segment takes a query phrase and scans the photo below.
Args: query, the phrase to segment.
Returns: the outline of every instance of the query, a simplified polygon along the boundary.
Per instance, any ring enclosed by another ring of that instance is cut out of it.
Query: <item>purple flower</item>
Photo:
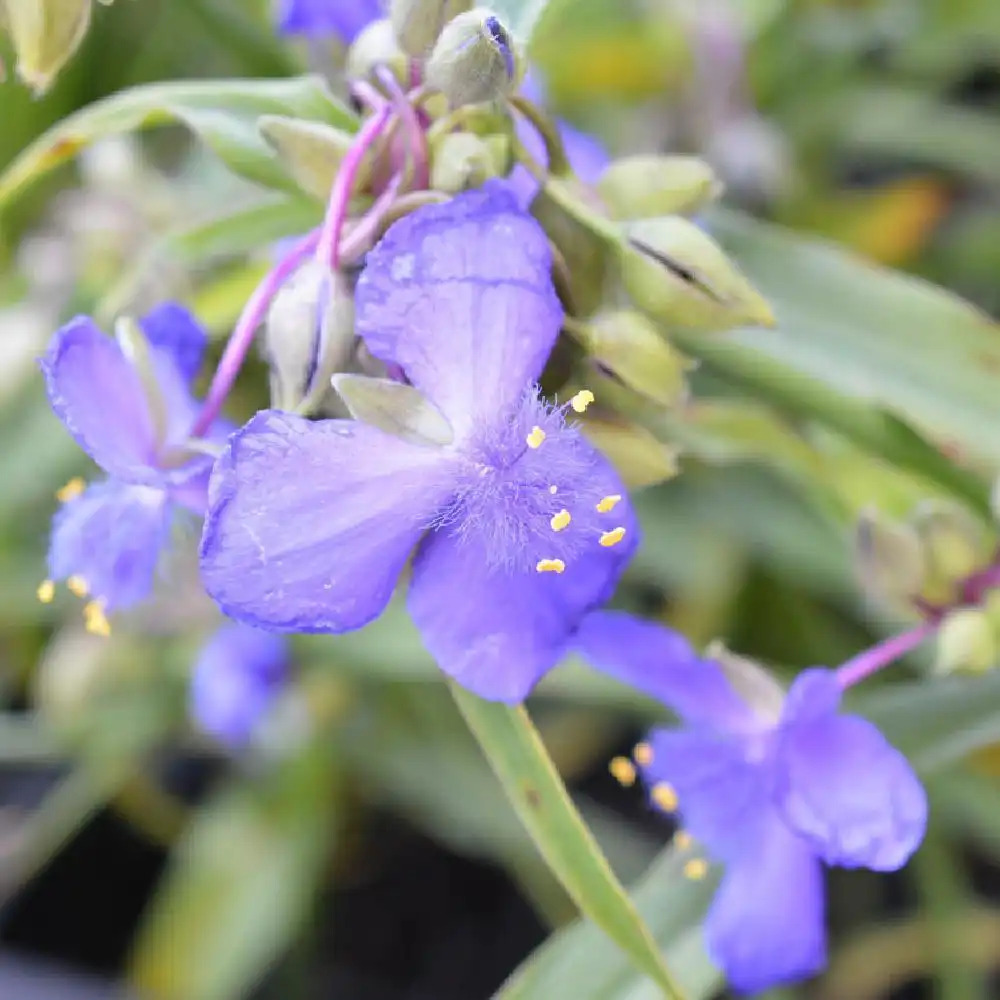
[[[382,16],[382,4],[377,0],[280,0],[277,12],[277,28],[281,33],[311,36],[323,36],[336,35],[349,44],[372,21]]]
[[[425,207],[395,224],[370,255],[357,289],[357,329],[374,356],[397,366],[450,424],[454,440],[447,446],[413,443],[358,421],[310,421],[278,411],[263,411],[234,436],[212,475],[211,504],[202,541],[202,573],[207,589],[230,617],[281,631],[341,632],[361,627],[380,615],[415,547],[408,607],[428,649],[447,673],[484,698],[518,702],[559,658],[582,615],[606,600],[639,539],[634,515],[617,474],[559,408],[544,402],[535,385],[560,330],[562,312],[550,278],[551,256],[545,233],[496,182],[440,205]]]
[[[203,514],[212,459],[207,455],[194,455],[182,448],[198,411],[189,386],[200,365],[206,341],[205,333],[185,309],[168,303],[151,312],[140,324],[149,346],[151,368],[161,406],[153,405],[144,379],[116,341],[104,335],[88,317],[76,318],[56,333],[41,364],[51,406],[79,444],[109,476],[87,488],[67,490],[67,501],[54,518],[48,558],[51,580],[69,579],[75,592],[92,596],[88,620],[96,631],[107,631],[102,613],[135,605],[151,591],[159,554],[169,538],[172,511],[177,505]],[[228,427],[219,421],[210,436],[221,444]],[[47,581],[41,594],[51,594],[52,583]]]
[[[289,665],[289,653],[286,640],[280,636],[237,623],[227,623],[216,632],[199,653],[192,672],[190,698],[191,714],[200,728],[227,746],[237,748],[244,746],[287,682]]]
[[[766,673],[740,660],[734,669],[698,657],[682,636],[625,614],[599,611],[586,619],[577,635],[578,648],[594,665],[662,701],[681,717],[683,728],[653,730],[645,754],[636,754],[655,804],[679,807],[689,832],[727,869],[705,925],[709,950],[737,990],[752,992],[813,974],[826,964],[822,864],[887,871],[899,869],[918,846],[926,828],[927,808],[924,790],[907,762],[867,720],[838,712],[842,692],[834,672],[814,668],[800,674],[786,696]]]

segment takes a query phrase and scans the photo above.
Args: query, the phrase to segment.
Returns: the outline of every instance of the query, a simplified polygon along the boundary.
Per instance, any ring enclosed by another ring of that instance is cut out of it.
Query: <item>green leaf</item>
[[[301,117],[353,130],[357,124],[354,116],[333,97],[321,77],[307,76],[280,80],[216,80],[157,83],[126,90],[91,105],[62,120],[23,151],[0,177],[0,210],[25,188],[96,140],[112,135],[178,122],[193,130],[235,173],[261,184],[299,194],[298,188],[259,134],[256,121],[265,114]]]
[[[656,1000],[653,987],[591,922],[582,919],[556,933],[515,971],[495,1000],[549,1000],[558,996],[583,1000]],[[693,881],[682,874],[687,855],[670,847],[664,849],[632,891],[636,907],[646,922],[688,1000],[706,1000],[716,993],[723,980],[704,952],[699,925],[715,888],[715,879]]]
[[[659,985],[667,996],[678,1000],[682,997],[652,937],[572,803],[567,792],[523,706],[514,707],[482,700],[452,683],[452,694],[517,812],[549,866],[582,911],[614,941],[646,975]]]

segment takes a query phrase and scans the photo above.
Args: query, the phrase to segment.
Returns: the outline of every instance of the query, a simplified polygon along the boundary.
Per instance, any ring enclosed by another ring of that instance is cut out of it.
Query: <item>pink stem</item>
[[[203,436],[220,412],[241,367],[256,331],[277,291],[292,274],[315,250],[319,243],[320,235],[318,230],[299,240],[287,255],[281,259],[257,287],[245,305],[220,360],[202,407],[191,431],[191,437],[196,438]]]
[[[402,173],[396,173],[380,196],[362,219],[358,223],[347,237],[340,244],[339,253],[341,261],[351,261],[365,250],[372,239],[385,213],[395,199],[402,184]]]
[[[902,633],[872,647],[842,664],[837,671],[837,677],[841,688],[845,690],[870,676],[917,647],[926,639],[935,633],[940,624],[939,620],[924,623],[906,632]]]
[[[332,187],[329,202],[316,253],[317,259],[335,271],[339,265],[339,247],[340,237],[347,214],[353,185],[364,158],[371,146],[383,132],[389,120],[391,108],[385,104],[367,120],[360,130],[352,146],[346,155]]]
[[[404,124],[407,132],[408,146],[413,166],[413,189],[424,190],[429,186],[429,158],[426,134],[418,114],[406,93],[402,89],[394,74],[386,66],[378,66],[375,73],[392,98],[396,110]]]
[[[372,111],[378,111],[387,104],[383,95],[373,86],[366,80],[359,80],[351,83],[351,91],[358,101],[365,105]]]

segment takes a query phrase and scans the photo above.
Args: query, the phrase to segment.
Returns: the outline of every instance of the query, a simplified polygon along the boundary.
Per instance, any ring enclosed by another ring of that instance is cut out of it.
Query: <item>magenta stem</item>
[[[391,108],[386,105],[376,111],[365,123],[359,131],[354,143],[346,155],[332,187],[329,201],[316,253],[317,259],[336,272],[339,265],[339,241],[346,217],[354,183],[365,156],[372,145],[384,131],[391,115]]]
[[[366,80],[358,80],[351,83],[351,91],[357,100],[368,107],[371,111],[378,111],[386,105],[386,99],[379,91]]]
[[[402,174],[397,172],[392,178],[390,182],[366,214],[340,243],[339,254],[342,261],[352,261],[367,250],[385,214],[396,198],[402,185]]]
[[[841,688],[845,690],[870,676],[917,647],[925,640],[936,632],[940,624],[939,620],[926,622],[906,632],[902,633],[872,647],[842,664],[837,671],[837,678]]]
[[[430,178],[429,157],[426,133],[419,116],[409,97],[402,89],[394,74],[385,66],[378,66],[375,71],[378,78],[392,99],[396,110],[405,126],[407,137],[407,143],[413,168],[413,190],[423,190],[428,187]]]
[[[318,229],[299,240],[267,275],[249,298],[235,326],[218,365],[202,407],[191,431],[191,438],[202,437],[219,414],[237,376],[257,330],[278,290],[292,274],[315,250],[319,243],[320,235]]]

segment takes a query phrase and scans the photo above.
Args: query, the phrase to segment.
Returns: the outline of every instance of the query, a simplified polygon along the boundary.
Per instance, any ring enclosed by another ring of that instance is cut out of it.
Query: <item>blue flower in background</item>
[[[595,666],[663,702],[682,718],[682,729],[654,729],[639,762],[654,803],[663,808],[679,808],[688,831],[727,869],[705,924],[709,951],[737,990],[752,992],[814,974],[825,965],[823,864],[888,872],[902,867],[922,840],[927,818],[926,793],[904,757],[867,720],[838,712],[842,692],[834,672],[816,668],[801,673],[786,695],[763,671],[753,668],[734,678],[716,662],[699,658],[681,635],[621,613],[599,612],[589,616],[578,632],[577,647]]]
[[[245,745],[286,684],[289,671],[289,652],[286,640],[280,636],[237,623],[228,623],[220,628],[202,649],[194,665],[191,681],[190,714],[201,729],[232,749],[237,749]]]
[[[286,34],[311,36],[315,37],[333,35],[340,37],[346,43],[351,43],[367,24],[383,15],[381,0],[279,0],[276,17],[279,31]]]
[[[39,592],[43,600],[51,599],[54,581],[67,579],[75,593],[92,597],[86,611],[88,626],[100,634],[109,631],[104,613],[136,604],[150,594],[160,553],[169,538],[172,512],[177,505],[202,514],[207,504],[207,485],[212,463],[209,455],[194,455],[182,449],[198,410],[189,387],[200,365],[206,341],[205,333],[186,309],[168,303],[151,312],[140,324],[149,345],[151,366],[163,412],[158,415],[147,386],[116,340],[105,336],[88,317],[76,318],[56,333],[41,364],[51,406],[84,451],[108,474],[108,478],[84,489],[80,480],[63,494],[66,501],[54,518],[48,560],[51,580],[45,582]],[[209,437],[221,443],[230,428],[220,420]]]
[[[395,224],[369,257],[357,289],[357,330],[374,356],[397,366],[449,423],[454,438],[449,445],[417,444],[355,420],[309,421],[280,411],[263,411],[236,433],[214,469],[202,549],[202,574],[207,589],[229,616],[250,624],[283,631],[341,632],[362,627],[382,613],[415,547],[408,607],[427,647],[443,670],[481,697],[516,702],[556,663],[583,614],[607,600],[638,540],[634,514],[616,473],[559,409],[542,400],[535,385],[560,330],[562,311],[552,285],[550,248],[543,231],[496,182],[438,205],[423,208]]]

